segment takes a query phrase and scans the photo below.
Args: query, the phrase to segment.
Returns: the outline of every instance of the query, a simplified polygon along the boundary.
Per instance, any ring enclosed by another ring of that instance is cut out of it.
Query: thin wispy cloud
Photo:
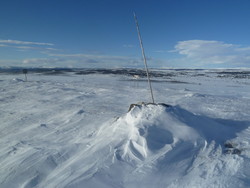
[[[6,59],[8,60],[4,59],[6,60],[0,59],[0,65],[5,67],[12,66],[20,66],[21,65],[20,60],[12,59]]]
[[[15,40],[0,40],[0,47],[3,47],[12,49],[16,49],[16,51],[21,51],[27,53],[32,53],[28,55],[32,57],[33,52],[39,52],[43,57],[25,58],[19,61],[20,66],[38,67],[44,67],[48,66],[53,67],[116,67],[137,66],[141,60],[139,58],[123,56],[101,55],[97,54],[79,53],[63,53],[63,50],[53,48],[54,44],[50,43],[36,42],[23,41]],[[12,66],[16,66],[19,62],[13,59],[13,60],[7,62],[7,61],[2,62],[2,65]],[[132,45],[128,45],[125,47],[132,47]]]
[[[55,58],[31,58],[29,59],[25,59],[21,62],[24,64],[29,64],[33,65],[31,64],[35,65],[48,64],[52,65],[59,62],[63,62],[64,60],[65,59]]]
[[[0,44],[4,44],[17,45],[40,45],[45,46],[43,45],[47,46],[51,46],[55,45],[51,43],[35,42],[24,41],[14,40],[0,40]]]
[[[54,48],[44,48],[44,49],[52,51],[61,51],[61,50]]]
[[[0,44],[0,47],[6,47],[8,46],[4,44]]]
[[[141,60],[138,58],[131,57],[125,56],[121,56],[105,55],[87,54],[82,53],[74,54],[57,54],[53,53],[55,54],[49,54],[54,57],[58,57],[65,60],[73,62],[84,67],[85,66],[96,66],[98,63],[98,66],[102,67],[107,66],[127,66],[125,65],[131,66],[135,66],[137,61],[138,62]]]
[[[176,52],[180,54],[185,56],[185,59],[182,61],[190,62],[196,65],[219,64],[228,65],[234,65],[249,66],[250,52],[250,47],[243,47],[239,45],[229,44],[219,41],[197,40],[190,40],[186,41],[181,41],[176,44],[174,52]]]
[[[53,48],[45,48],[41,47],[29,46],[15,46],[13,47],[12,45],[12,49],[13,48],[19,49],[24,51],[27,50],[25,51],[29,50],[33,50],[40,51],[40,53],[46,53],[44,54],[48,53],[49,54],[51,52],[56,51],[60,51],[59,49]]]
[[[18,51],[28,52],[29,51],[37,51],[44,54],[47,53],[55,51],[60,51],[59,49],[53,48],[54,44],[50,43],[36,42],[25,41],[13,40],[0,40],[0,47],[6,48],[15,49]]]
[[[52,53],[49,55],[54,56],[62,57],[77,58],[87,58],[102,59],[109,59],[107,60],[111,59],[116,60],[114,59],[122,60],[120,59],[125,60],[131,59],[129,58],[131,57],[123,56],[117,56],[107,55],[103,55],[87,54],[82,53],[72,54],[58,54]]]
[[[51,66],[56,67],[85,67],[90,68],[97,67],[102,68],[117,67],[138,67],[138,65],[143,65],[142,61],[138,58],[123,56],[100,55],[86,54],[82,54],[78,53],[80,54],[50,54],[50,57],[44,58],[28,58],[23,60],[22,63],[25,66],[45,66],[50,64]]]

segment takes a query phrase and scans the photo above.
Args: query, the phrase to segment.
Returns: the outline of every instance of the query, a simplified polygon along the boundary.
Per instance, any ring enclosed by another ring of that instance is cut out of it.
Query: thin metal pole
[[[134,13],[134,17],[137,29],[139,41],[140,41],[140,45],[142,53],[143,59],[144,59],[144,63],[146,71],[148,82],[151,94],[153,104],[154,102],[155,104],[154,100],[152,88],[151,84],[151,80],[150,80],[148,68],[146,58],[144,49],[141,36],[138,22],[135,12]]]

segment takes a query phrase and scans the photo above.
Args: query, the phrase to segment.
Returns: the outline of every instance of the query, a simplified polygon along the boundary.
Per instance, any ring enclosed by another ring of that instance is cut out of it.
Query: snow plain
[[[154,93],[156,102],[168,104],[152,104],[136,105],[128,112],[130,104],[141,102],[150,102],[149,91],[145,77],[141,76],[135,78],[131,75],[142,75],[141,71],[119,69],[115,70],[95,70],[69,71],[28,72],[28,82],[24,82],[24,75],[16,73],[2,72],[0,76],[0,187],[7,188],[29,188],[34,187],[45,188],[136,188],[141,187],[150,188],[211,187],[230,188],[241,187],[250,187],[250,71],[232,70],[154,70],[152,76]]]

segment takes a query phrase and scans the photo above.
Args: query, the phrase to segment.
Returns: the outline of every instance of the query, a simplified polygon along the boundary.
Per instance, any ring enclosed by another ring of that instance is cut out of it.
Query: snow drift
[[[244,168],[244,160],[240,155],[226,154],[224,144],[226,142],[232,142],[239,148],[240,144],[232,140],[243,130],[248,128],[246,125],[239,126],[233,126],[224,124],[217,120],[193,114],[177,106],[159,105],[152,104],[135,105],[128,113],[112,122],[105,123],[96,133],[90,136],[89,142],[85,148],[71,159],[63,163],[55,169],[54,173],[50,175],[42,182],[40,187],[47,185],[54,187],[159,187],[207,187],[208,185],[212,187],[231,187],[249,184],[241,179],[242,174],[238,173],[239,168]],[[243,148],[238,149],[243,151]]]

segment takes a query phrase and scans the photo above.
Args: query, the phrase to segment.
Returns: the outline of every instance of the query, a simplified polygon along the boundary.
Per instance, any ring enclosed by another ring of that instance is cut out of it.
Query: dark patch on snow
[[[45,124],[40,124],[40,127],[44,127],[47,128],[47,125]]]
[[[136,104],[131,104],[128,111],[129,113],[134,107],[138,107],[141,108],[143,106],[154,105],[158,105],[166,107],[167,108],[172,106],[164,103],[150,103],[140,102]]]
[[[152,79],[149,81],[156,83],[164,83],[162,82],[177,84],[193,84],[195,83],[183,82],[185,81],[171,80],[160,80]],[[120,81],[129,81],[144,82],[148,82],[148,80],[146,79],[127,79],[123,80]]]
[[[8,154],[12,154],[10,155],[16,154],[17,150],[17,149],[14,145],[11,150],[11,151],[8,152]]]
[[[236,144],[229,142],[227,142],[223,145],[227,148],[233,148],[237,146]]]
[[[139,128],[139,131],[138,129],[140,136],[146,135],[144,134],[146,133],[145,130],[143,128]]]
[[[79,114],[79,115],[84,113],[86,111],[82,110],[80,110],[76,113],[78,114]]]
[[[36,175],[26,184],[24,188],[29,188],[36,187],[39,183],[41,180],[41,176],[40,178],[39,174]]]
[[[242,151],[242,149],[237,148],[238,144],[232,142],[228,142],[228,141],[224,143],[225,150],[224,151],[225,154],[235,154],[240,155]]]
[[[225,154],[235,154],[240,155],[242,151],[242,150],[235,148],[232,149],[231,147],[230,149],[228,148],[226,149],[225,150]]]
[[[219,78],[230,78],[245,79],[250,79],[250,71],[221,71],[223,72],[219,72],[217,73]]]
[[[115,156],[117,160],[122,161],[122,158],[120,154],[121,151],[120,150],[116,150],[115,152]]]

